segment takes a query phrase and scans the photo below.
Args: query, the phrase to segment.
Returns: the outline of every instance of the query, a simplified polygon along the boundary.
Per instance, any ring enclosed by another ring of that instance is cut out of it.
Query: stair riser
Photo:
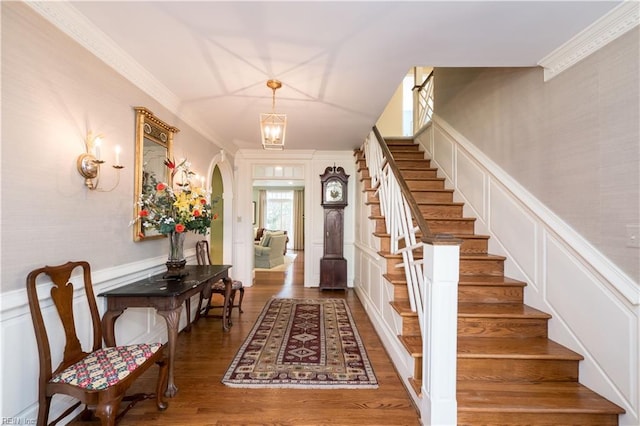
[[[453,202],[453,193],[448,191],[413,191],[412,194],[416,202],[420,203],[437,202],[442,202],[449,203]]]
[[[426,221],[432,233],[468,234],[472,234],[474,229],[474,222],[469,220],[461,219],[439,220],[427,219]],[[375,218],[376,223],[375,232],[378,233],[385,233],[386,231],[385,218]]]
[[[510,381],[524,381],[547,382],[571,381],[578,382],[578,362],[571,360],[550,360],[528,359],[504,359],[500,358],[488,359],[474,359],[458,357],[457,368],[457,380],[473,380],[497,382]]]
[[[547,320],[534,318],[473,318],[463,317],[458,319],[458,336],[461,337],[524,337],[547,337]]]
[[[396,164],[401,170],[405,168],[418,169],[426,169],[430,168],[430,159],[406,159],[396,160]]]
[[[460,254],[486,254],[488,250],[488,243],[487,239],[483,238],[466,238],[462,238],[463,241],[460,247]]]
[[[509,286],[480,286],[460,285],[458,288],[458,301],[461,303],[523,303],[523,288],[519,286],[507,287]],[[394,293],[394,301],[408,300],[409,298],[406,283],[402,284],[397,284],[393,285]]]
[[[558,426],[562,425],[587,426],[618,426],[618,415],[597,414],[552,412],[546,411],[529,413],[520,411],[510,412],[464,411],[458,410],[457,426],[498,425],[521,426]]]
[[[460,259],[460,275],[483,275],[502,276],[504,269],[504,260],[486,259]]]
[[[523,287],[487,286],[459,285],[458,290],[458,301],[464,303],[523,303]]]
[[[543,319],[518,319],[458,318],[458,323],[457,328],[459,337],[543,337],[547,338],[547,321]],[[402,326],[404,331],[406,326],[407,335],[419,335],[419,325],[417,316],[402,316]]]
[[[424,160],[424,152],[416,151],[397,151],[393,150],[392,153],[394,160],[398,161],[399,160]]]
[[[395,155],[396,153],[401,152],[413,152],[420,151],[420,149],[419,145],[415,144],[406,144],[402,145],[395,145],[389,146],[391,153]]]
[[[406,180],[407,185],[411,191],[417,190],[440,189],[445,189],[444,182],[443,180]]]
[[[400,168],[400,173],[404,179],[420,179],[425,178],[430,179],[437,178],[437,169],[427,169],[429,170],[421,169],[404,169]]]
[[[474,220],[458,219],[453,219],[453,218],[449,220],[425,219],[428,225],[431,232],[436,234],[440,233],[459,234],[474,234]]]
[[[460,259],[460,275],[479,275],[502,276],[503,265],[503,261],[490,259],[486,260],[472,260]],[[395,267],[396,264],[402,263],[402,258],[400,254],[396,256],[391,256],[387,257],[387,272],[394,273],[402,271]],[[415,260],[422,257],[422,251],[414,251],[413,255]]]
[[[455,205],[439,204],[427,205],[421,204],[419,208],[424,218],[461,218],[463,213],[463,205]]]
[[[429,219],[456,218],[462,218],[463,206],[461,205],[435,204],[423,204],[419,206],[424,218]],[[370,214],[373,216],[382,216],[380,204],[370,204]]]
[[[463,239],[463,243],[460,247],[460,254],[487,254],[487,241],[484,239]],[[385,236],[379,237],[380,245],[380,250],[384,252],[390,252],[390,237]],[[414,251],[414,256],[422,257],[422,249],[418,249]],[[415,237],[419,240],[420,238],[419,236]]]

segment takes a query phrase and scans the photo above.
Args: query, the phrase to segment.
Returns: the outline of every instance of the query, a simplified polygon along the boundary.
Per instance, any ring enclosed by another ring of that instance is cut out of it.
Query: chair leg
[[[45,426],[48,424],[48,420],[50,408],[52,397],[47,397],[43,395],[39,398],[39,406],[37,422],[37,426]]]
[[[237,306],[239,313],[243,313],[242,306],[241,308],[244,295],[244,289],[242,286],[239,290],[240,294],[239,301]]]
[[[157,385],[156,386],[156,405],[159,411],[164,411],[168,406],[167,402],[164,399],[164,394],[167,387],[168,379],[168,362],[166,357],[164,357],[157,362],[159,368]]]
[[[230,321],[232,310],[233,310],[236,293],[236,290],[232,289],[229,302],[227,313],[227,317],[229,318],[229,322],[231,325],[231,319]]]
[[[98,418],[100,418],[102,426],[115,426],[116,422],[116,418],[118,413],[118,409],[120,402],[124,395],[119,395],[119,396],[111,400],[106,401],[100,400],[96,408],[95,413]]]

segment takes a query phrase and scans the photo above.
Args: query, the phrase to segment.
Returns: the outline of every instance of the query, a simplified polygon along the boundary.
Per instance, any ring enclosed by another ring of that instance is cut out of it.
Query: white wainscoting
[[[361,192],[364,187],[363,182],[358,182],[355,206],[356,227],[354,288],[374,327],[406,388],[413,389],[407,380],[413,376],[414,366],[414,361],[402,345],[397,337],[402,331],[402,319],[393,309],[390,303],[393,299],[394,290],[392,285],[385,280],[382,275],[386,272],[386,264],[385,259],[378,255],[380,244],[378,238],[373,236],[375,228],[373,221],[369,219],[370,207],[365,204],[365,195]],[[410,391],[411,396],[416,406],[420,407],[420,400],[414,392]]]
[[[25,289],[2,294],[2,305],[0,315],[0,334],[3,351],[0,366],[2,373],[2,396],[0,417],[14,419],[22,424],[29,424],[37,418],[37,391],[39,371],[38,353]],[[126,310],[116,322],[115,330],[117,344],[125,344],[148,342],[167,342],[166,321],[151,308],[133,308]],[[92,280],[96,296],[100,293],[164,271],[165,256],[102,270],[92,271]],[[48,293],[49,283],[43,281],[38,287],[38,293],[42,302],[43,316],[46,324],[59,324],[48,329],[54,368],[62,360],[64,333],[55,308]],[[74,305],[79,309],[76,314],[77,333],[85,350],[90,350],[92,336],[90,326],[91,322],[80,275],[73,275],[70,280],[74,285]],[[56,396],[53,400],[49,419],[53,419],[74,403],[75,399],[64,396]],[[106,308],[106,301],[101,297],[96,297],[101,316]],[[191,299],[192,320],[197,309],[198,295]],[[185,251],[188,262],[193,265],[195,252],[191,249]],[[180,331],[186,326],[186,312],[183,308],[180,324]]]
[[[549,325],[550,338],[582,354],[586,358],[580,365],[580,382],[625,408],[627,413],[620,417],[620,425],[639,425],[640,389],[640,288],[635,282],[568,226],[447,123],[435,116],[432,124],[417,136],[417,140],[430,157],[449,187],[456,189],[456,199],[465,202],[465,214],[476,218],[476,232],[491,235],[489,252],[509,256],[504,268],[507,275],[527,282],[524,302],[553,315]]]

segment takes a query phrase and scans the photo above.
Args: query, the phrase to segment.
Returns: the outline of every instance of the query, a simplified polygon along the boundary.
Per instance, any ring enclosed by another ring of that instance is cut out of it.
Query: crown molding
[[[558,48],[540,60],[537,65],[544,67],[544,82],[549,80],[629,31],[640,24],[640,3],[636,0],[626,0],[618,6]]]
[[[145,92],[172,111],[176,111],[180,103],[178,97],[174,94],[148,71],[141,66],[136,60],[118,46],[114,41],[101,31],[87,18],[69,3],[64,1],[48,2],[25,2],[31,8],[104,62]]]
[[[200,121],[180,108],[181,99],[162,83],[149,71],[143,67],[108,36],[97,28],[94,24],[67,1],[24,1],[28,6],[105,63],[148,95],[157,101],[217,146],[233,154],[238,148],[234,145],[221,143],[219,137],[212,135]]]

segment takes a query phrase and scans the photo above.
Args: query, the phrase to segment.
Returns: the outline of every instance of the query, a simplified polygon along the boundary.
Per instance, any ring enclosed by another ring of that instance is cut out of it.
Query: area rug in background
[[[237,353],[222,380],[225,385],[232,387],[261,388],[312,388],[316,389],[347,388],[378,388],[377,380],[346,301],[342,299],[287,299],[275,298],[267,302],[256,323]]]

